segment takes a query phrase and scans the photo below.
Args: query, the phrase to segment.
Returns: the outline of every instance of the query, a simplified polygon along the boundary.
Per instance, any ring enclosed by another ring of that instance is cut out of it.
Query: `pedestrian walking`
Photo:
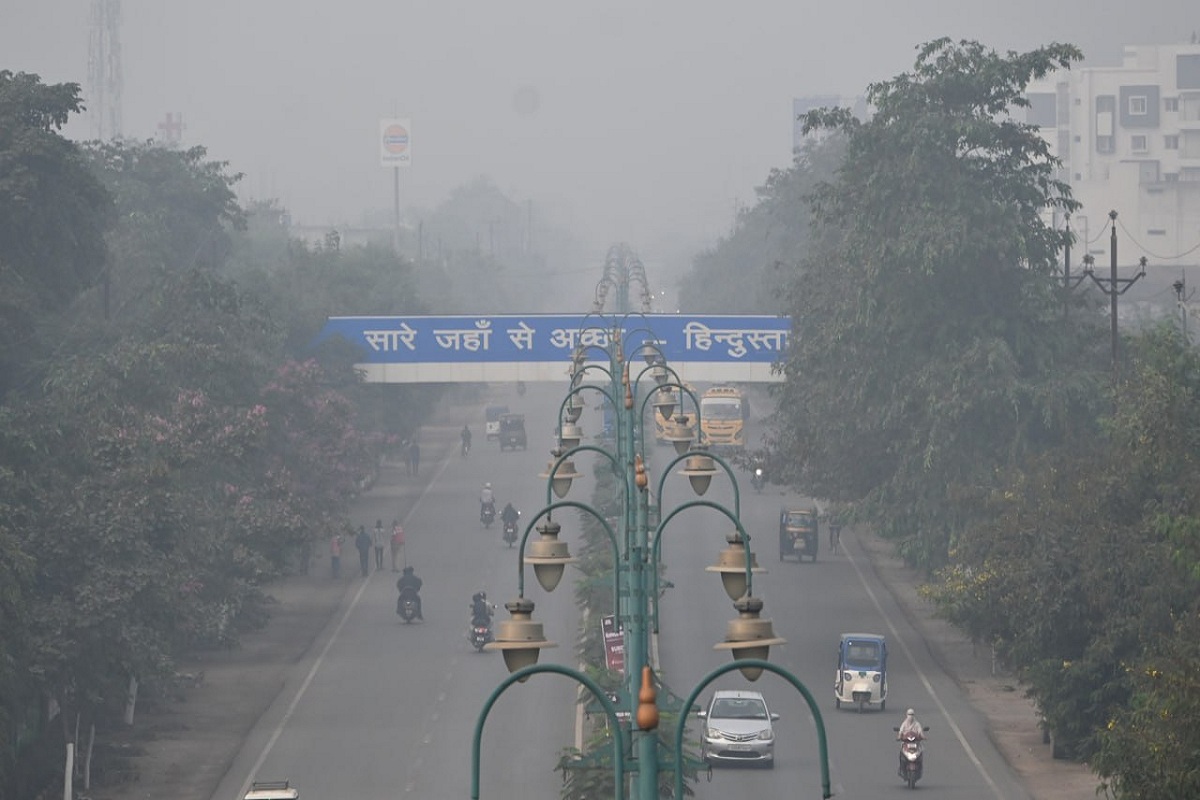
[[[406,470],[406,475],[411,478],[413,474],[413,465],[410,450],[411,441],[406,439],[402,443],[401,447],[403,454]]]
[[[372,541],[371,535],[365,529],[361,524],[355,540],[355,545],[359,553],[360,559],[360,566],[362,577],[368,577],[369,573],[369,558]]]
[[[384,548],[388,540],[388,536],[383,526],[382,520],[377,520],[375,528],[373,532],[373,540],[375,555],[375,566],[377,570],[382,569]]]
[[[330,542],[330,551],[331,574],[334,579],[340,577],[340,565],[341,559],[343,538],[340,533],[335,533]]]
[[[411,475],[416,478],[419,474],[420,449],[415,437],[409,447],[409,458],[411,466]]]
[[[397,558],[400,554],[404,545],[404,531],[398,520],[394,520],[393,523],[390,543],[391,561],[391,567],[393,572],[397,572]]]

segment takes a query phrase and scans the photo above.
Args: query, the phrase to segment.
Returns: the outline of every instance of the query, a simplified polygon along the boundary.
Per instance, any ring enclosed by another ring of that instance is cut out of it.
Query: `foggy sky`
[[[379,166],[378,119],[385,116],[411,116],[413,166],[401,173],[402,205],[434,206],[454,187],[484,173],[506,192],[594,243],[598,262],[609,242],[629,241],[649,264],[656,250],[708,243],[730,228],[735,204],[748,205],[771,168],[790,164],[793,96],[861,94],[867,85],[911,68],[919,44],[941,36],[976,39],[998,50],[1026,50],[1057,40],[1079,45],[1090,65],[1119,64],[1122,45],[1187,41],[1200,26],[1200,8],[1186,0],[992,0],[841,0],[825,3],[686,0],[510,0],[503,2],[436,0],[124,0],[121,36],[124,76],[123,133],[130,138],[151,139],[168,111],[185,115],[184,145],[199,144],[246,176],[239,189],[242,198],[279,197],[304,224],[358,224],[370,210],[391,212],[392,173]],[[87,83],[88,0],[0,0],[0,68],[38,73],[47,82]],[[90,138],[90,124],[82,118],[66,130],[74,138]]]

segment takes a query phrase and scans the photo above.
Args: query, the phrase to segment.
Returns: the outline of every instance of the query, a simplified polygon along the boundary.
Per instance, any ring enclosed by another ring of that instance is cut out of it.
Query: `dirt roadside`
[[[357,584],[356,570],[344,570],[340,581],[330,578],[327,559],[315,559],[309,576],[289,577],[270,588],[276,601],[268,627],[245,638],[238,650],[204,654],[180,666],[180,672],[196,676],[195,684],[182,690],[177,700],[139,715],[135,728],[124,735],[122,746],[129,756],[127,769],[111,776],[114,782],[92,787],[91,800],[147,800],[170,797],[174,800],[210,800],[253,726],[288,683],[290,667],[302,658],[343,603],[349,588]],[[987,653],[977,652],[950,625],[934,617],[932,607],[918,596],[919,576],[892,555],[889,544],[869,535],[845,535],[846,544],[860,546],[901,610],[921,632],[934,658],[952,675],[981,714],[988,719],[991,738],[1036,800],[1095,800],[1098,782],[1085,765],[1053,760],[1050,746],[1043,743],[1036,712],[1010,675],[994,674]],[[385,492],[403,507],[417,498],[424,482],[405,478],[398,469],[388,471],[375,492]]]

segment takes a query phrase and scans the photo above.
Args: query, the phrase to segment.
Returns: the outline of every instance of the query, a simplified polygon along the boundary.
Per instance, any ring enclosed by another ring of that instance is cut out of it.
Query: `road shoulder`
[[[1099,782],[1087,765],[1052,759],[1050,744],[1044,744],[1035,706],[1025,695],[1014,676],[992,662],[988,648],[975,646],[955,628],[935,616],[932,604],[920,597],[917,591],[923,578],[895,556],[892,544],[870,533],[855,532],[855,539],[897,605],[922,636],[931,654],[945,672],[954,678],[971,703],[987,721],[988,733],[995,746],[1018,775],[1034,800],[1094,800]]]

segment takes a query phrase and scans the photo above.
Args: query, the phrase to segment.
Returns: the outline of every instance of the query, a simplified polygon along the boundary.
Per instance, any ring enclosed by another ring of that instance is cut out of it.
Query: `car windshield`
[[[714,702],[710,717],[714,719],[740,719],[763,720],[768,719],[767,711],[763,701],[755,698],[720,698]]]
[[[801,513],[790,513],[787,518],[787,525],[790,527],[804,528],[812,526],[813,520],[811,514]]]
[[[851,641],[847,643],[845,659],[847,665],[852,667],[878,669],[881,661],[881,648],[878,642]]]

